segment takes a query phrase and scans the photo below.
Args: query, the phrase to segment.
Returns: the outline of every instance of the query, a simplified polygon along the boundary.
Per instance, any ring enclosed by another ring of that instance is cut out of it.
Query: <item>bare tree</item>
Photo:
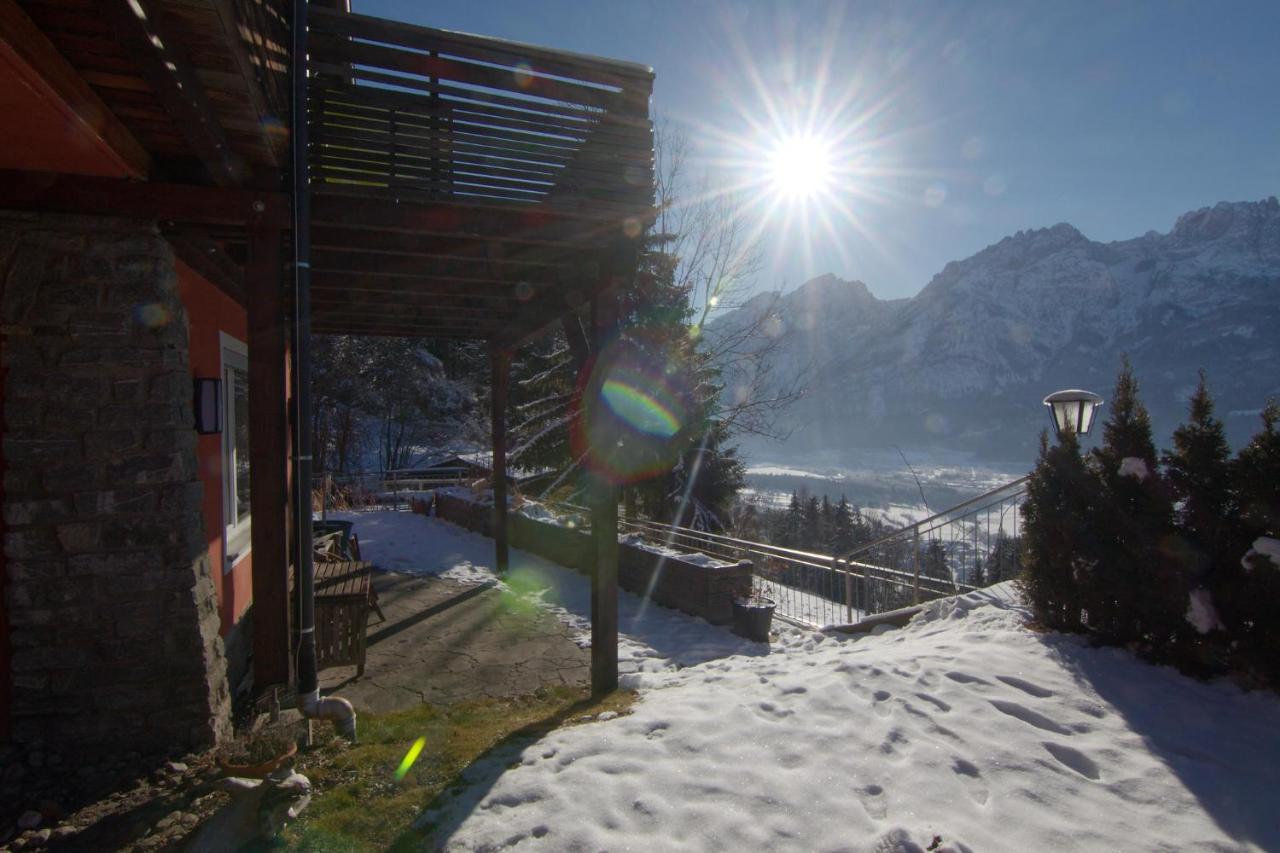
[[[725,382],[713,417],[724,424],[728,434],[749,434],[784,440],[791,431],[778,428],[781,413],[804,395],[811,365],[794,365],[785,372],[781,370],[783,320],[780,313],[780,293],[766,293],[747,301],[763,266],[763,254],[742,195],[718,188],[706,172],[690,182],[686,174],[690,148],[687,135],[660,119],[655,134],[657,220],[653,231],[664,252],[676,259],[674,280],[688,292],[694,317],[692,331],[702,336],[700,351]],[[725,318],[708,326],[713,315]]]

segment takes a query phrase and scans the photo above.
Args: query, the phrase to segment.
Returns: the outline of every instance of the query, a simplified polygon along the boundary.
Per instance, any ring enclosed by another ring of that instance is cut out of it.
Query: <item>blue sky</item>
[[[913,295],[949,261],[964,258],[1014,232],[1068,221],[1094,240],[1117,240],[1169,229],[1180,213],[1226,200],[1256,200],[1280,192],[1280,3],[874,3],[543,0],[524,2],[353,0],[354,11],[645,63],[657,71],[653,108],[692,137],[697,165],[720,177],[737,174],[769,135],[790,133],[814,115],[822,133],[841,140],[832,148],[838,162],[857,163],[816,200],[767,212],[771,199],[758,197],[756,209],[769,260],[755,288],[792,287],[824,271],[865,282],[882,298]]]

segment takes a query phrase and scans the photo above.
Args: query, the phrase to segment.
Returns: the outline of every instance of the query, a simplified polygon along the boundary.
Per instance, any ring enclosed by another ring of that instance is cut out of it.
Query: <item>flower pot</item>
[[[269,760],[254,764],[244,764],[230,763],[219,755],[217,762],[220,768],[226,776],[256,779],[263,779],[280,769],[293,759],[297,751],[297,744],[290,744],[283,753]]]
[[[767,598],[757,597],[750,599],[733,601],[733,630],[735,634],[754,641],[768,642],[772,618],[777,604]]]

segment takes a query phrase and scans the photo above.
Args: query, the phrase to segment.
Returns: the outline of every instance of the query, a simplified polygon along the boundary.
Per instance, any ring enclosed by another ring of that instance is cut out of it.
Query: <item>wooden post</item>
[[[618,688],[618,488],[603,472],[594,475],[592,493],[592,529],[596,547],[596,565],[592,577],[591,600],[591,678],[592,696],[600,697]],[[606,292],[596,296],[591,303],[593,334],[593,353],[598,356],[602,344],[616,324],[616,302],[612,293]],[[588,393],[600,393],[601,381],[591,382]]]
[[[919,604],[920,599],[919,594],[920,560],[920,541],[919,528],[917,527],[914,533],[913,544],[913,572],[914,576],[913,587],[913,604]]]
[[[281,231],[258,228],[250,230],[245,277],[248,301],[251,516],[254,680],[257,688],[291,682],[289,573],[288,568],[289,493],[287,465],[290,429],[287,416],[286,324],[281,277]]]
[[[491,376],[491,390],[492,490],[494,501],[493,526],[493,536],[495,544],[495,569],[499,575],[505,574],[509,567],[506,448],[506,408],[511,355],[510,351],[491,345],[490,352]]]
[[[846,617],[846,622],[853,624],[853,578],[850,564],[846,562],[837,560],[835,565],[839,566],[843,562],[845,587]]]

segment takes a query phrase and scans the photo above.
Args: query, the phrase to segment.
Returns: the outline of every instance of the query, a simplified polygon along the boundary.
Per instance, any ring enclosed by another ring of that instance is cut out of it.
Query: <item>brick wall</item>
[[[639,595],[648,595],[655,603],[706,619],[716,625],[732,622],[732,602],[734,597],[747,595],[751,588],[752,565],[750,560],[727,566],[702,566],[674,557],[665,557],[626,543],[619,543],[619,587]],[[512,512],[508,517],[510,545],[589,575],[595,566],[595,544],[590,534],[534,520]],[[436,493],[435,506],[438,517],[485,535],[492,535],[492,507],[448,494]],[[430,506],[419,500],[412,505],[415,511],[425,513]]]
[[[12,742],[21,746],[72,755],[87,748],[94,754],[210,745],[229,731],[229,708],[224,657],[201,511],[203,489],[197,476],[185,312],[178,298],[172,251],[152,226],[128,220],[0,212],[0,271],[4,284],[2,315],[4,382],[4,552],[9,583],[5,602],[11,632]]]

